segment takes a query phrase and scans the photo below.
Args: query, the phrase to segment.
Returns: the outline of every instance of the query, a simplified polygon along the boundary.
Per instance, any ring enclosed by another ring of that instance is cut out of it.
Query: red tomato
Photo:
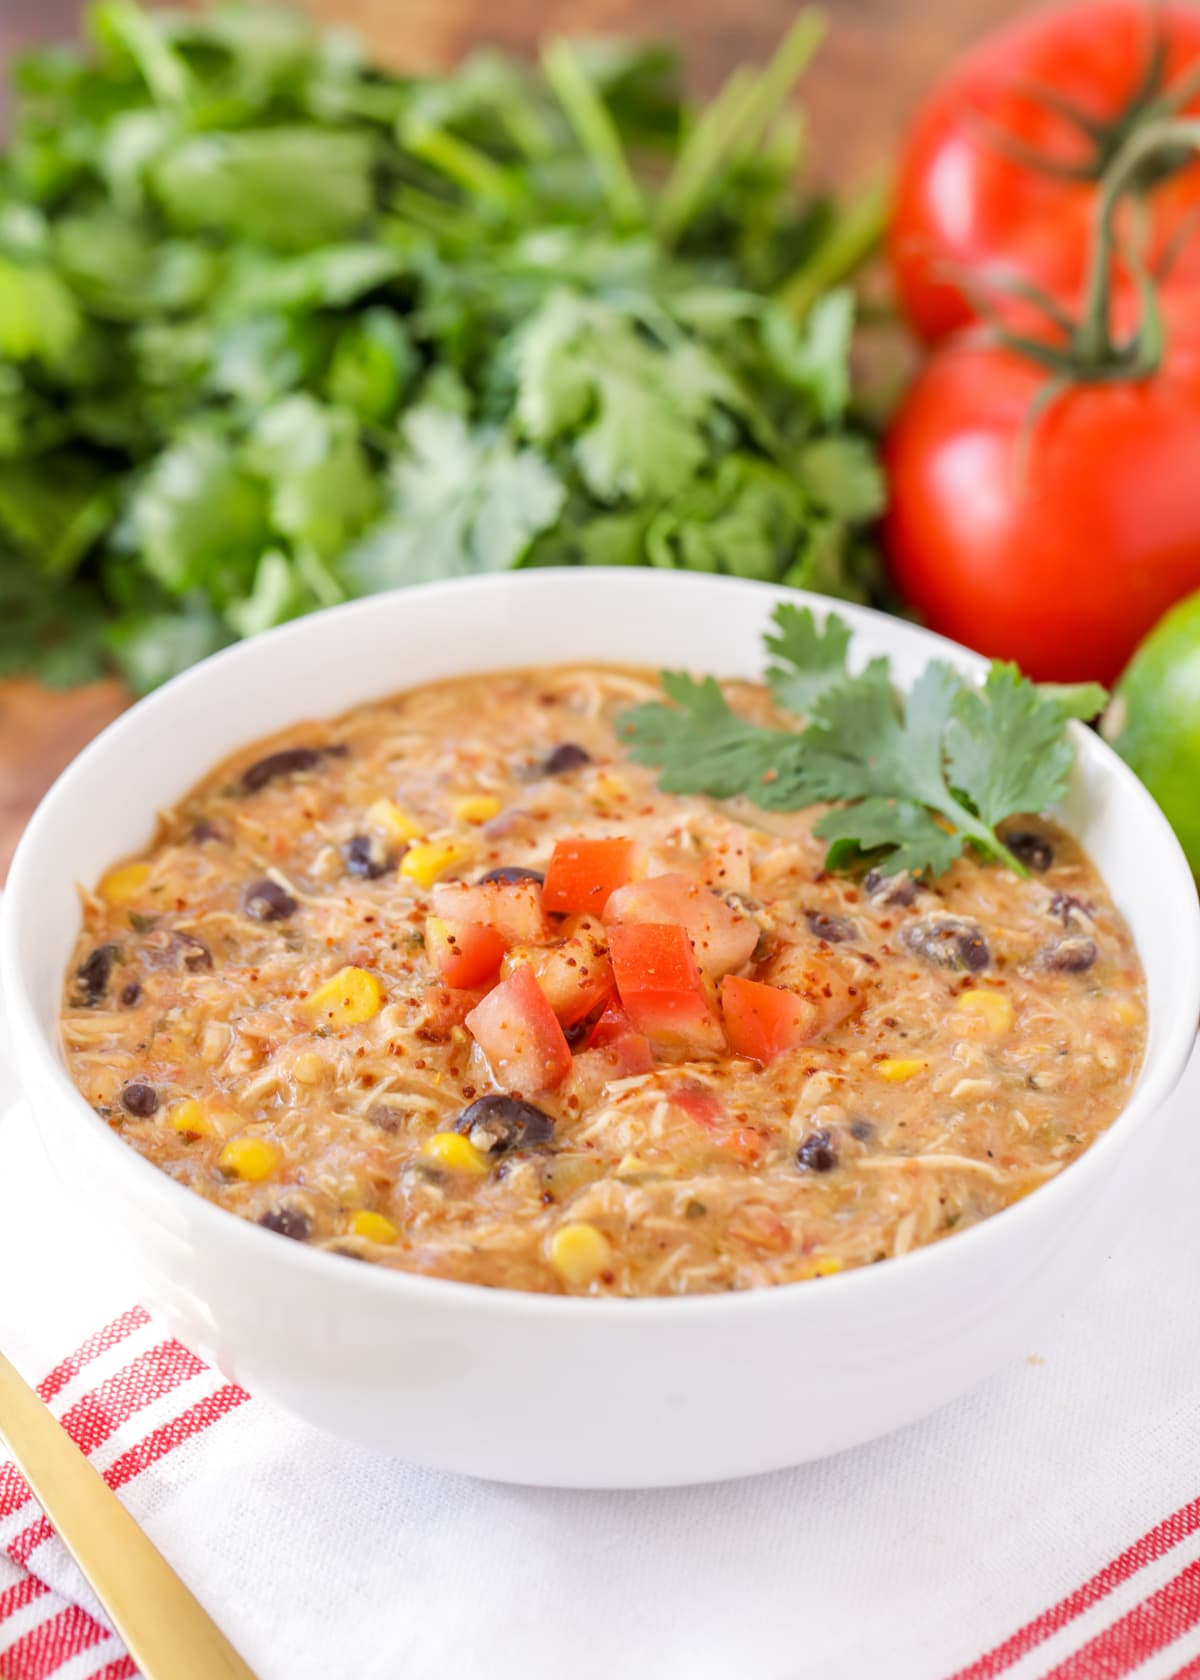
[[[721,1053],[725,1037],[708,997],[692,946],[685,930],[677,925],[638,924],[614,925],[609,932],[610,953],[621,1002],[633,1026],[657,1043],[695,1053]]]
[[[778,987],[734,976],[727,976],[721,984],[721,1004],[730,1046],[736,1055],[767,1064],[813,1037],[815,1024],[813,1007],[806,999]]]
[[[614,1002],[608,1005],[593,1026],[586,1041],[586,1049],[601,1048],[634,1030],[628,1016],[618,1003]]]
[[[495,1082],[508,1092],[529,1095],[557,1087],[570,1071],[572,1059],[563,1030],[529,967],[521,967],[499,984],[467,1015],[465,1024],[485,1054]]]
[[[636,848],[631,840],[624,838],[602,839],[571,838],[556,843],[547,871],[541,895],[545,908],[554,913],[602,913],[612,893],[631,879]]]
[[[473,923],[453,922],[437,916],[431,916],[426,919],[425,938],[427,957],[449,987],[472,988],[484,985],[496,976],[507,947],[506,939],[493,928]]]
[[[1113,680],[1139,641],[1169,606],[1200,586],[1200,333],[1180,298],[1168,312],[1168,352],[1160,372],[1141,381],[1077,384],[1031,422],[1031,408],[1050,376],[1009,350],[965,338],[938,349],[918,376],[894,420],[885,447],[891,497],[884,535],[894,582],[932,628],[992,656],[1014,660],[1036,680]]]
[[[425,987],[422,996],[424,1018],[422,1024],[436,1037],[448,1035],[452,1028],[462,1025],[470,1013],[482,1001],[483,991],[476,989],[456,989],[441,985]]]
[[[739,914],[707,886],[681,874],[668,873],[624,886],[612,895],[605,912],[605,920],[610,923],[672,923],[684,928],[692,941],[698,961],[706,973],[715,978],[745,963],[757,945],[760,931],[756,923]]]
[[[435,914],[450,921],[480,924],[493,928],[504,937],[506,943],[540,943],[550,935],[543,909],[541,888],[537,881],[516,882],[440,883],[433,888],[433,907]]]
[[[1043,87],[1116,133],[1132,109],[1145,71],[1157,19],[1166,53],[1160,83],[1170,86],[1200,58],[1200,9],[1168,0],[1156,7],[1143,0],[1079,0],[1073,4],[1036,13],[984,39],[937,85],[914,119],[900,167],[889,235],[889,257],[902,310],[916,331],[931,342],[972,320],[976,311],[952,278],[955,270],[986,284],[988,276],[1021,276],[1065,304],[1077,301],[1091,242],[1098,172],[1083,181],[1057,177],[1005,154],[1002,136],[1068,166],[1106,162],[1078,124],[1055,112],[1036,90]],[[1183,242],[1172,268],[1172,283],[1190,292],[1200,288],[1200,232],[1190,220],[1200,199],[1200,164],[1194,162],[1162,178],[1149,192],[1148,257],[1153,264],[1179,233]],[[1200,109],[1195,97],[1182,110]]]
[[[566,1027],[583,1020],[612,995],[614,984],[604,930],[599,922],[585,915],[564,939],[545,947],[514,947],[504,960],[503,971],[506,975],[522,964],[529,967],[559,1020]]]

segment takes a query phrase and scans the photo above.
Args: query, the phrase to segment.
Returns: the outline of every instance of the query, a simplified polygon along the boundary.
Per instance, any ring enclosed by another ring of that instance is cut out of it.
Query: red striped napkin
[[[1178,1093],[1171,1156],[1148,1203],[1131,1211],[1129,1235],[1077,1305],[1018,1365],[960,1403],[896,1436],[831,1461],[747,1482],[668,1492],[596,1495],[498,1487],[429,1472],[348,1447],[293,1421],[203,1365],[137,1303],[137,1283],[92,1249],[45,1167],[28,1117],[19,1107],[0,1120],[0,1339],[167,1556],[217,1617],[263,1680],[595,1680],[602,1677],[791,1680],[1200,1680],[1200,1263],[1199,1060]],[[0,1459],[0,1678],[10,1680],[125,1680],[136,1671],[13,1467]],[[487,1427],[485,1395],[465,1427]],[[797,1432],[804,1429],[804,1395],[796,1395]]]

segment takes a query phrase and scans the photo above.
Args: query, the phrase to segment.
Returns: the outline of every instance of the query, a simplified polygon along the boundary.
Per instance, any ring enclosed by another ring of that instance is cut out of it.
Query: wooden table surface
[[[700,84],[710,88],[731,64],[766,54],[796,13],[796,0],[589,0],[509,0],[503,7],[474,0],[308,0],[316,14],[359,26],[378,52],[395,61],[425,66],[448,63],[481,39],[523,50],[551,32],[671,34],[685,41]],[[906,115],[932,77],[968,40],[1024,9],[1019,0],[825,0],[831,30],[805,87],[813,177],[849,186],[888,163]],[[48,694],[27,683],[0,683],[0,880],[27,815],[53,777],[125,703],[116,683],[101,683],[66,694]],[[78,28],[79,0],[0,0],[0,64],[6,65],[13,53],[37,42],[69,36]]]

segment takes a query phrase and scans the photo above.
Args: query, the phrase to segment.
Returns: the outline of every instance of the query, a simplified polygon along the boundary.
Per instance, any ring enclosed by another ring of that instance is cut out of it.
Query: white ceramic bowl
[[[61,984],[80,921],[74,885],[150,839],[156,809],[171,803],[231,750],[279,728],[433,679],[506,666],[591,659],[759,676],[763,630],[780,592],[760,585],[694,575],[587,570],[509,575],[417,588],[322,613],[220,654],[171,683],[112,725],[61,777],[28,825],[6,892],[0,955],[20,1075],[61,1180],[131,1255],[150,1301],[165,1310],[178,1334],[236,1379],[336,1434],[434,1466],[517,1482],[604,1487],[681,1484],[785,1467],[861,1443],[933,1410],[1024,1352],[1102,1258],[1121,1225],[1137,1217],[1137,1187],[1145,1170],[1165,1170],[1155,1115],[1186,1063],[1200,1006],[1200,933],[1192,878],[1167,824],[1141,785],[1095,736],[1076,728],[1077,770],[1061,816],[1088,846],[1134,931],[1149,984],[1149,1045],[1145,1068],[1127,1110],[1090,1151],[1032,1197],[950,1240],[863,1271],[746,1294],[632,1301],[575,1299],[496,1291],[359,1265],[279,1239],[189,1193],[120,1141],[83,1101],[65,1072],[55,1025]],[[936,655],[977,673],[981,662],[937,638],[883,615],[839,607],[854,625],[856,657],[887,652],[903,684]]]

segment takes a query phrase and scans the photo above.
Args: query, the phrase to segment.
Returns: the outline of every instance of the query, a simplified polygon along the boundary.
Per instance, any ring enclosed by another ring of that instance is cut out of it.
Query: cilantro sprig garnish
[[[1027,680],[1013,665],[994,661],[982,686],[974,687],[953,666],[931,661],[904,697],[895,689],[888,660],[878,657],[857,672],[848,664],[851,628],[833,612],[820,625],[809,610],[780,605],[765,644],[773,660],[765,676],[777,705],[798,717],[796,728],[765,727],[734,712],[715,679],[663,672],[665,702],[650,702],[627,712],[621,722],[634,760],[661,768],[660,783],[665,791],[748,798],[765,810],[790,811],[826,801],[835,806],[816,823],[814,833],[831,843],[826,867],[836,868],[867,853],[889,871],[942,874],[968,846],[1023,875],[1028,872],[999,837],[999,824],[1013,815],[1043,810],[1063,795],[1074,756],[1066,721],[1094,716],[1105,703],[1105,691],[1096,684],[1044,687]]]

